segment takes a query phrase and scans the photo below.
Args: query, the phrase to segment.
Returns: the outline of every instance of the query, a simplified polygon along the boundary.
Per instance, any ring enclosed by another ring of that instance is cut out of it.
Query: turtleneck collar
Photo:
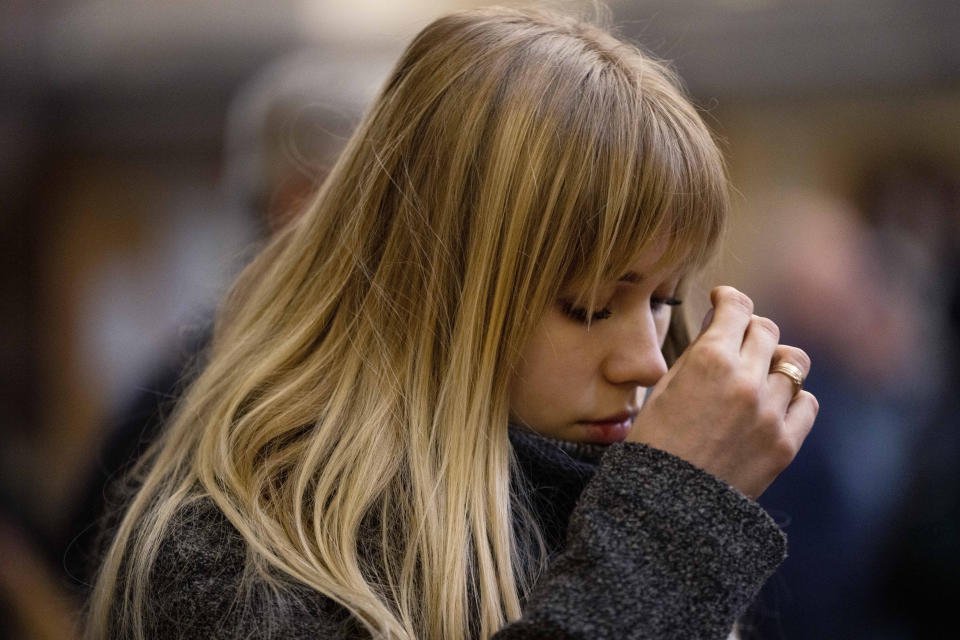
[[[565,441],[541,435],[527,428],[512,424],[509,427],[509,437],[524,479],[518,479],[518,489],[527,495],[539,521],[549,553],[556,553],[563,548],[568,521],[583,489],[596,472],[598,462],[609,446]]]
[[[516,445],[516,440],[522,440],[531,445],[540,448],[546,448],[555,447],[577,461],[594,465],[598,464],[602,456],[610,446],[605,444],[590,443],[567,441],[543,435],[524,427],[511,423],[509,427],[511,438]]]

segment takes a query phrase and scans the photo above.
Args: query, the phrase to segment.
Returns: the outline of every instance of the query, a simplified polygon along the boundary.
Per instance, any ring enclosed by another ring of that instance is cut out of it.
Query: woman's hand
[[[793,380],[781,373],[770,373],[770,367],[779,362],[787,362],[799,368],[805,378],[810,368],[810,358],[800,349],[779,344],[779,329],[771,320],[753,315],[753,303],[747,296],[732,287],[720,286],[711,291],[712,317],[702,332],[652,390],[634,422],[627,440],[642,442],[682,458],[723,480],[751,498],[757,498],[793,459],[812,426],[819,407],[815,396],[805,391],[795,392]]]

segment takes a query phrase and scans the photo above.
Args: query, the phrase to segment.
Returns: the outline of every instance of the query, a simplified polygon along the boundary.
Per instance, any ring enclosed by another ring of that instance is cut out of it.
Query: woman
[[[792,458],[813,422],[815,400],[770,366],[790,362],[804,375],[809,365],[800,350],[779,345],[774,323],[751,315],[750,299],[727,286],[713,290],[713,319],[690,348],[679,305],[685,277],[708,258],[721,231],[728,207],[724,163],[706,128],[664,67],[597,28],[561,16],[501,9],[457,13],[430,24],[410,45],[307,212],[276,237],[239,279],[218,318],[208,365],[182,399],[161,442],[141,466],[137,491],[117,528],[96,585],[88,623],[89,637],[361,637],[408,638],[723,637],[784,554],[784,536],[753,500]]]

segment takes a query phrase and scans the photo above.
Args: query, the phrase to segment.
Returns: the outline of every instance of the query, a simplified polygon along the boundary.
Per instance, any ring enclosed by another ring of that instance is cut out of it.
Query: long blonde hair
[[[411,43],[306,213],[277,235],[242,274],[218,314],[208,365],[181,399],[166,431],[141,467],[142,482],[115,536],[97,581],[88,620],[88,637],[144,636],[151,566],[175,516],[199,498],[213,502],[247,543],[249,579],[306,585],[345,607],[375,638],[485,638],[521,613],[521,605],[542,564],[542,556],[519,551],[543,545],[512,479],[517,474],[507,434],[509,378],[525,340],[562,285],[573,277],[595,285],[622,272],[656,241],[668,239],[662,260],[694,266],[706,260],[724,224],[728,190],[721,154],[667,67],[597,27],[574,18],[538,12],[497,8],[456,13],[430,23]],[[685,326],[677,313],[665,350],[674,356],[686,343]],[[517,531],[529,532],[533,547],[518,539]]]

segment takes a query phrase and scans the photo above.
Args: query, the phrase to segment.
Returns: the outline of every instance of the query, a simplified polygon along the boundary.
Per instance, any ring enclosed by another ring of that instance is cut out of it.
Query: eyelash
[[[574,307],[573,304],[567,301],[561,301],[560,304],[563,312],[571,319],[583,324],[588,323],[587,310],[581,307]],[[682,300],[670,297],[664,298],[651,298],[651,305],[655,311],[664,305],[671,306],[676,306],[682,304]],[[603,308],[591,314],[590,321],[602,320],[608,318],[613,314],[608,308]]]

